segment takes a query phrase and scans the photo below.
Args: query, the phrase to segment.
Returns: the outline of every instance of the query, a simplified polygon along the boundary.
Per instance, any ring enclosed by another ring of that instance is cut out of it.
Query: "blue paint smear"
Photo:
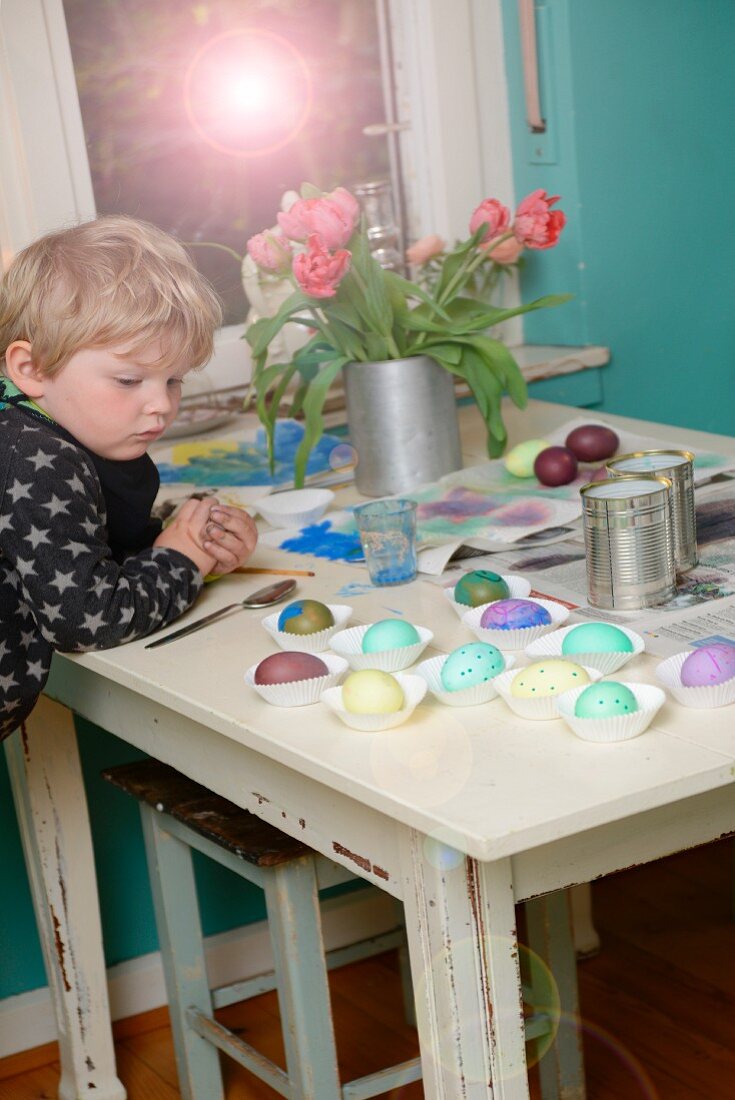
[[[280,545],[281,549],[297,553],[308,554],[334,561],[346,561],[355,562],[363,559],[363,552],[358,534],[344,533],[333,529],[329,520],[300,529],[298,535],[285,539]]]
[[[259,428],[254,441],[240,442],[236,450],[215,451],[206,455],[192,455],[186,465],[177,465],[163,462],[158,466],[161,484],[184,482],[213,487],[282,484],[293,480],[295,455],[304,435],[304,425],[294,420],[278,420],[275,426],[274,446],[275,460],[274,472],[271,476],[268,462],[265,429]],[[335,447],[344,444],[344,439],[332,434],[324,434],[311,453],[306,468],[307,475],[331,471],[330,457]]]
[[[376,587],[369,583],[351,582],[341,587],[335,595],[348,598],[352,598],[372,593]]]

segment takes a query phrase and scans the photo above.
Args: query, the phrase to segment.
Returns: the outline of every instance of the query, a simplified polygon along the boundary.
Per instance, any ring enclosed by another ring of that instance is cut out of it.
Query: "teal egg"
[[[362,643],[362,652],[366,654],[386,651],[413,645],[420,642],[420,636],[414,625],[399,619],[384,619],[370,626],[363,636]]]
[[[627,653],[634,651],[634,645],[625,633],[614,625],[603,623],[590,622],[574,626],[564,637],[562,643],[562,655],[568,655],[590,653],[622,652]]]
[[[442,666],[440,677],[443,688],[449,692],[460,690],[490,680],[504,670],[505,660],[501,651],[494,646],[486,643],[476,642],[461,646],[450,653]]]
[[[619,682],[611,681],[606,681],[592,684],[583,690],[577,699],[574,712],[576,717],[585,718],[606,718],[633,713],[639,709],[635,695],[629,688]]]
[[[486,570],[474,570],[463,575],[454,587],[454,599],[457,603],[471,607],[476,607],[486,603],[508,598],[510,594],[510,590],[506,581],[497,573]]]

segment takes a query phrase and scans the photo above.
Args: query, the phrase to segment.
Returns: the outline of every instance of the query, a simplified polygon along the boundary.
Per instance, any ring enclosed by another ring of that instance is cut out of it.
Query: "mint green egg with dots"
[[[500,650],[489,643],[475,642],[466,644],[454,650],[449,654],[441,668],[440,677],[443,689],[448,692],[458,691],[492,679],[505,669],[505,660]]]
[[[574,714],[578,718],[608,718],[635,713],[639,709],[637,700],[634,693],[625,685],[615,681],[607,681],[592,684],[583,690],[576,701]]]

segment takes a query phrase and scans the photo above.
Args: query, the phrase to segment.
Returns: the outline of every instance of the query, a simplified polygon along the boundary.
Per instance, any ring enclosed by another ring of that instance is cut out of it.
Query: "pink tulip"
[[[285,274],[290,268],[292,251],[290,242],[284,237],[269,231],[264,231],[250,238],[247,243],[247,252],[258,267],[265,272],[281,275]]]
[[[504,265],[515,263],[518,259],[523,250],[524,245],[512,236],[503,238],[502,234],[482,247],[486,250],[488,256],[493,262]]]
[[[419,265],[427,262],[436,256],[441,254],[445,247],[445,241],[439,235],[433,234],[422,237],[406,250],[406,258],[409,263],[413,265]]]
[[[474,234],[483,224],[488,228],[480,243],[483,245],[499,235],[503,234],[508,229],[510,222],[510,210],[495,198],[487,198],[479,205],[472,214],[469,225],[470,233]]]
[[[352,235],[359,219],[359,205],[354,197],[342,187],[329,194],[317,199],[300,199],[292,205],[287,212],[280,212],[277,217],[279,225],[286,237],[296,241],[304,241],[314,236],[318,237],[323,248],[332,250],[344,247]]]
[[[517,209],[513,229],[516,239],[522,244],[531,249],[544,249],[552,247],[557,243],[560,233],[566,222],[565,214],[560,210],[551,210],[551,206],[558,201],[559,196],[547,197],[545,190],[537,189],[522,200]]]
[[[312,234],[308,240],[308,250],[296,255],[293,260],[292,270],[298,284],[304,293],[311,297],[323,299],[333,297],[341,280],[349,270],[351,259],[350,253],[346,250],[331,252],[324,247],[318,234]]]

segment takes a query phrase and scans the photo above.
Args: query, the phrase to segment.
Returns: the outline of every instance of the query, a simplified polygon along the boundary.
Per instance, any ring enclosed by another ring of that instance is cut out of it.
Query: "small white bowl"
[[[333,625],[321,631],[311,634],[299,635],[278,630],[279,611],[264,617],[261,621],[263,627],[281,649],[313,653],[320,653],[329,648],[329,643],[333,635],[344,627],[351,617],[353,610],[350,606],[326,604],[335,619]]]
[[[695,651],[690,649],[666,659],[660,663],[655,670],[655,676],[680,704],[689,707],[701,709],[711,709],[735,703],[735,677],[720,684],[695,687],[687,687],[681,683],[681,669],[685,659]]]
[[[347,725],[354,729],[366,732],[375,732],[397,727],[407,720],[424,697],[427,689],[426,681],[419,676],[398,673],[395,677],[403,689],[405,704],[401,710],[388,714],[354,714],[345,710],[342,700],[342,686],[330,687],[322,693],[321,700]]]
[[[644,640],[640,635],[624,626],[617,626],[630,640],[634,647],[632,652],[592,652],[564,655],[562,651],[564,637],[580,623],[558,629],[538,638],[525,649],[526,656],[532,661],[545,657],[563,657],[581,665],[596,668],[604,675],[610,675],[645,650]]]
[[[499,574],[509,587],[509,598],[527,598],[531,590],[531,583],[525,578],[518,575],[509,575]],[[468,605],[459,603],[454,598],[455,585],[451,587],[443,589],[444,594],[449,601],[460,618],[471,609]],[[482,607],[488,606],[488,604],[483,604]]]
[[[332,636],[329,646],[333,651],[346,659],[351,669],[357,670],[366,669],[378,669],[392,673],[405,669],[416,662],[426,647],[434,638],[433,632],[426,627],[415,626],[421,640],[411,645],[366,654],[362,652],[362,640],[370,625],[362,625],[340,631]]]
[[[497,692],[510,709],[521,717],[531,720],[551,720],[559,717],[557,710],[556,703],[563,693],[553,695],[531,698],[517,697],[511,694],[511,682],[519,669],[510,669],[498,675],[493,681]],[[588,667],[582,666],[587,673],[591,683],[601,679],[601,674],[598,670]]]
[[[602,743],[613,743],[628,740],[638,736],[647,729],[665,701],[665,691],[653,685],[620,681],[635,695],[639,709],[633,713],[605,718],[577,718],[574,713],[576,702],[584,687],[575,688],[556,697],[556,707],[559,715],[579,738],[588,741]]]
[[[257,508],[260,514],[271,526],[281,528],[298,528],[309,526],[322,516],[334,499],[334,494],[330,489],[304,488],[270,495],[257,502]]]
[[[523,649],[542,635],[550,633],[565,623],[571,612],[559,602],[529,597],[521,597],[545,607],[551,616],[551,622],[545,625],[509,630],[487,629],[480,626],[482,615],[486,608],[493,604],[487,604],[471,609],[462,615],[462,621],[479,640],[494,645],[502,651]]]
[[[448,691],[443,687],[441,679],[441,670],[447,658],[447,653],[436,657],[427,659],[419,664],[416,669],[416,674],[425,679],[429,690],[434,697],[444,705],[456,707],[474,706],[486,703],[497,697],[498,694],[494,685],[497,677],[488,680],[453,692]],[[504,672],[514,666],[515,658],[513,654],[503,654],[505,661]]]
[[[349,666],[343,658],[330,654],[324,654],[321,658],[329,670],[328,674],[308,679],[269,685],[256,684],[254,677],[258,664],[249,667],[244,675],[245,682],[270,704],[282,707],[294,707],[313,704],[319,701],[324,690],[336,685]]]

